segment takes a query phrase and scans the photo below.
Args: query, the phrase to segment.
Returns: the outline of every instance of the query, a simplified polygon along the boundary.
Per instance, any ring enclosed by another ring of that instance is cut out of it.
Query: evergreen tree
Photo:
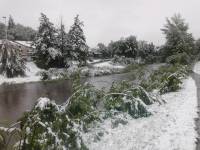
[[[25,67],[25,61],[22,56],[21,52],[22,52],[20,48],[12,43],[8,41],[4,41],[0,50],[0,73],[10,78],[13,77],[26,75],[25,74],[26,65]]]
[[[60,29],[58,29],[57,41],[57,45],[61,53],[62,53],[62,57],[64,65],[67,66],[68,60],[70,59],[70,55],[68,47],[67,33],[65,31],[65,27],[62,23],[62,20],[61,23]]]
[[[170,19],[167,18],[167,23],[162,30],[166,37],[165,50],[165,57],[171,56],[173,55],[177,55],[181,53],[184,53],[189,56],[194,53],[194,41],[193,37],[191,33],[188,33],[188,28],[189,30],[188,24],[186,24],[184,19],[182,18],[180,14],[176,14]]]
[[[13,29],[15,27],[15,23],[14,20],[10,14],[8,22],[8,30]]]
[[[0,39],[5,39],[6,34],[5,31],[5,26],[6,28],[5,24],[0,22]]]
[[[53,24],[54,23],[51,23],[45,14],[41,13],[40,24],[38,32],[35,40],[33,44],[35,46],[36,50],[34,55],[34,59],[37,65],[42,68],[47,69],[51,67],[60,67],[60,63],[61,64],[63,63],[59,61],[62,59],[60,59],[62,55],[58,47],[56,40],[56,36],[57,32]]]
[[[88,47],[86,43],[86,39],[84,34],[83,31],[82,26],[83,28],[83,21],[82,23],[79,19],[79,15],[77,15],[74,20],[74,24],[72,25],[68,34],[68,48],[70,51],[70,55],[71,55],[73,59],[79,61],[80,65],[84,65],[86,64],[86,60],[88,56]]]
[[[11,40],[15,40],[15,36],[16,32],[15,28],[15,24],[14,20],[11,15],[9,17],[7,29],[8,31],[8,39]]]

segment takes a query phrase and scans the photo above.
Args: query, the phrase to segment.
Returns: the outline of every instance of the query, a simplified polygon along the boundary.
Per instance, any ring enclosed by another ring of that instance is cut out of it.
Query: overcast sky
[[[138,39],[145,40],[151,42],[153,42],[157,45],[163,44],[165,40],[161,31],[160,30],[165,22],[166,17],[171,17],[175,13],[180,13],[185,19],[188,24],[189,22],[190,30],[196,38],[200,37],[200,0],[0,0],[0,21],[4,21],[1,16],[9,16],[10,13],[16,22],[21,23],[25,25],[30,26],[37,29],[39,22],[40,13],[42,12],[46,14],[55,25],[58,26],[60,21],[61,15],[67,31],[71,25],[76,14],[79,14],[82,21],[84,21],[84,30],[87,40],[88,45],[93,47],[99,42],[107,43],[113,40],[117,40],[121,37],[125,37],[131,35],[136,35]]]

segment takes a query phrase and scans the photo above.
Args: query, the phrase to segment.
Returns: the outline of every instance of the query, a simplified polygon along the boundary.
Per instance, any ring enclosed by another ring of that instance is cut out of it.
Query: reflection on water
[[[72,89],[72,81],[68,80],[60,81],[45,82],[29,83],[21,84],[5,85],[1,85],[0,88],[0,122],[14,122],[22,116],[23,112],[24,112],[31,109],[34,105],[39,97],[47,97],[51,99],[51,100],[55,100],[57,104],[61,104],[66,101],[69,96],[71,95]],[[92,84],[97,88],[101,88],[104,87],[109,88],[111,85],[113,81],[130,80],[131,80],[131,75],[129,74],[115,74],[117,75],[112,75],[100,77],[95,77],[91,78],[83,79],[83,82],[88,82]]]

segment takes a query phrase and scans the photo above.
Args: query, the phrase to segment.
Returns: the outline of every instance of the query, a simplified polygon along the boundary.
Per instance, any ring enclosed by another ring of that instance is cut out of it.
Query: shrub
[[[41,80],[45,81],[46,80],[51,80],[51,76],[48,71],[43,71],[39,72],[39,74],[41,78]]]
[[[145,105],[149,105],[156,101],[150,94],[145,91],[145,89],[139,86],[134,88],[132,84],[127,82],[128,81],[123,81],[120,83],[114,83],[111,88],[110,90],[103,100],[104,100],[104,104],[106,109],[109,110],[115,110],[129,113],[132,117],[136,118],[141,117],[145,117],[149,115],[150,114],[147,110]]]
[[[184,53],[179,53],[175,55],[169,56],[166,61],[166,62],[174,65],[177,64],[187,65],[188,64],[191,62],[190,59],[190,58],[187,53],[183,52]]]
[[[59,150],[68,149],[76,149],[74,150],[83,149],[87,149],[85,145],[83,143],[78,131],[79,131],[76,124],[66,115],[65,111],[62,111],[62,107],[61,107],[53,102],[46,98],[40,98],[35,106],[32,111],[23,117],[21,125],[21,129],[25,132],[25,134],[19,145],[18,144],[19,149],[35,149],[39,150],[48,149],[61,149]]]
[[[176,90],[180,89],[180,85],[182,84],[181,78],[177,75],[179,74],[173,73],[175,74],[171,74],[170,77],[169,75],[163,84],[162,85],[161,90],[160,88],[160,93],[163,94],[169,92],[178,91]]]
[[[136,64],[136,61],[132,58],[130,58],[123,56],[120,57],[120,56],[115,55],[113,59],[112,60],[113,63],[117,63],[126,65],[131,64]]]
[[[179,89],[182,82],[181,81],[183,78],[187,76],[190,71],[188,67],[189,66],[177,65],[165,65],[167,66],[162,66],[157,70],[152,73],[148,78],[148,79],[141,81],[140,85],[146,89],[147,91],[151,91],[155,89],[158,89],[163,95],[163,93],[175,91]],[[165,91],[167,92],[164,92]]]

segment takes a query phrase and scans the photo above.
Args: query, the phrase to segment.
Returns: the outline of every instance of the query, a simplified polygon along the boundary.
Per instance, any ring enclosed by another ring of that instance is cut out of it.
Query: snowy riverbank
[[[112,128],[112,119],[107,119],[91,132],[87,133],[83,135],[85,141],[90,150],[103,150],[116,149],[127,150],[131,149],[138,150],[151,150],[149,149],[158,150],[170,150],[174,149],[183,150],[191,150],[195,149],[195,143],[197,135],[195,128],[195,124],[194,120],[197,116],[197,91],[195,83],[193,79],[190,77],[184,81],[183,88],[179,91],[166,94],[161,97],[168,103],[160,105],[158,104],[154,104],[148,108],[154,114],[148,118],[132,119],[131,117],[127,117],[127,125],[120,125],[116,128]],[[96,141],[97,134],[102,132],[105,133],[99,138],[101,139]]]
[[[27,67],[25,72],[26,76],[24,77],[23,77],[7,78],[1,75],[0,76],[0,84],[7,83],[22,83],[33,82],[40,81],[40,76],[36,74],[40,71],[42,70],[38,68],[35,64],[36,63],[30,62],[29,61],[26,65],[26,67]]]
[[[75,65],[67,69],[53,69],[53,73],[51,75],[52,79],[62,78],[61,77],[59,73],[59,72],[68,76],[79,70],[81,71],[81,74],[88,76],[100,76],[107,75],[115,73],[119,73],[126,67],[122,65],[116,65],[114,64],[110,61],[105,61],[107,62],[102,62],[98,63],[98,62],[93,65],[91,63],[90,67],[87,67],[79,68]],[[25,72],[26,76],[24,77],[7,78],[4,76],[0,75],[0,85],[4,83],[14,84],[15,83],[23,83],[32,82],[36,82],[41,80],[41,77],[39,73],[40,72],[45,71],[39,68],[38,68],[34,62],[29,62],[26,64],[26,68],[27,67]],[[49,72],[52,72],[52,69],[50,69],[51,71]]]

